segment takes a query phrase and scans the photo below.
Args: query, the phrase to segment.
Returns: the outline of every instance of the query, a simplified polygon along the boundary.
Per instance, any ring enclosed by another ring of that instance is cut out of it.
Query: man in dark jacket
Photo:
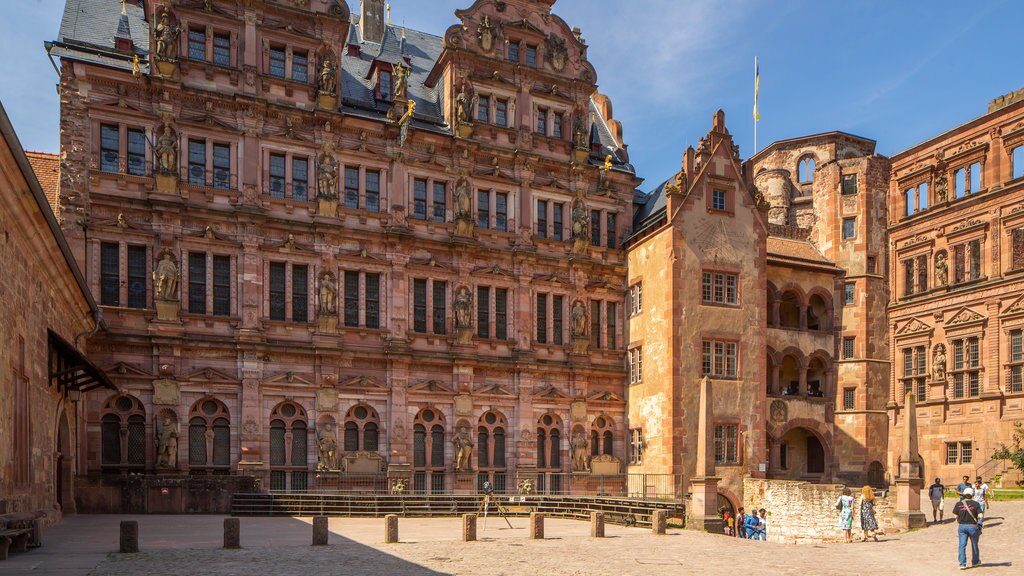
[[[979,516],[981,512],[981,505],[972,499],[974,492],[973,488],[967,486],[961,495],[961,499],[954,507],[952,511],[957,520],[958,526],[958,552],[959,568],[963,570],[967,569],[966,558],[966,545],[969,539],[971,543],[972,555],[972,567],[980,564],[979,551],[979,541],[981,533],[981,527],[979,523]]]

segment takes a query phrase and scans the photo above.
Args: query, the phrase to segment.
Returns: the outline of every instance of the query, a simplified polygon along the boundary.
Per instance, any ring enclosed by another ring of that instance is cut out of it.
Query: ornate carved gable
[[[359,375],[347,378],[340,383],[339,388],[344,389],[358,389],[370,391],[387,391],[388,387],[376,379],[371,377]]]
[[[902,335],[928,331],[933,328],[916,318],[911,318],[895,331],[897,335]]]
[[[239,379],[216,369],[209,367],[196,369],[186,374],[182,379],[186,381],[197,381],[227,383],[237,383]]]
[[[456,394],[453,388],[446,384],[437,380],[425,380],[413,384],[409,386],[409,391],[414,391],[449,394]]]
[[[1021,296],[1014,301],[1005,308],[1002,315],[1007,315],[1024,313],[1024,296]]]
[[[945,325],[949,326],[970,323],[984,320],[984,316],[976,311],[966,307],[956,313]]]
[[[314,385],[311,375],[301,374],[291,371],[287,371],[285,372],[278,373],[264,380],[264,383],[269,384],[281,384],[279,383]]]

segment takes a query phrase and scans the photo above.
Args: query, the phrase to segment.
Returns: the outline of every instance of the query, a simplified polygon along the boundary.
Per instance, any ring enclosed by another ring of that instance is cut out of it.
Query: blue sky
[[[761,117],[757,144],[832,130],[846,131],[878,141],[878,152],[887,156],[985,113],[989,100],[1024,86],[1024,61],[1020,46],[1020,24],[1024,19],[1024,0],[631,0],[559,0],[553,10],[571,26],[581,26],[602,91],[612,98],[616,118],[624,124],[624,138],[647,191],[676,171],[684,148],[707,133],[714,111],[722,107],[744,158],[753,154],[753,59],[756,54],[761,62]],[[0,12],[0,97],[27,150],[59,151],[57,77],[41,44],[56,37],[65,0],[5,0]],[[453,10],[470,6],[473,0],[393,0],[393,22],[440,35],[456,21]],[[120,0],[107,0],[115,10]],[[359,0],[348,0],[355,11]]]

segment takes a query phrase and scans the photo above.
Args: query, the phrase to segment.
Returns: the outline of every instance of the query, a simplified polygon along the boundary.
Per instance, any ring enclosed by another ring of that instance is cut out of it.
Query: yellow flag
[[[758,105],[759,93],[759,69],[757,57],[755,55],[755,79],[754,83],[755,93],[755,98],[753,112],[753,118],[756,122],[760,121],[760,117]]]

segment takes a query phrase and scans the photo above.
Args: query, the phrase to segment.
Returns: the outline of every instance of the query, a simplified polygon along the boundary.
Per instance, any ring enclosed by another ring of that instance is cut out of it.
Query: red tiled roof
[[[822,255],[811,243],[807,241],[784,238],[773,236],[769,236],[767,240],[767,252],[769,256],[777,256],[789,259],[798,260],[831,266],[835,265]]]
[[[58,155],[40,152],[26,151],[26,155],[46,196],[48,202],[55,216],[60,221],[59,199],[60,179],[60,160]]]

